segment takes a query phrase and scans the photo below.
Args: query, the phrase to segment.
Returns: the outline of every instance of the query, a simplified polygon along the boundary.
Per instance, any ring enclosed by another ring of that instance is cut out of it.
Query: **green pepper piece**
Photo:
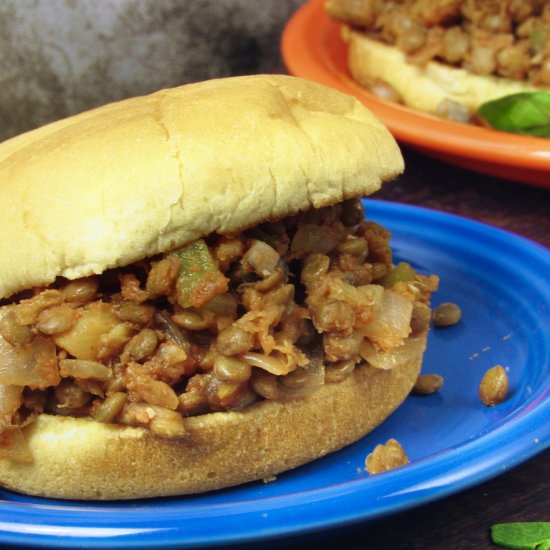
[[[393,267],[388,274],[382,278],[377,282],[386,288],[390,288],[394,286],[397,282],[411,282],[415,280],[416,274],[415,270],[408,263],[404,262],[400,262],[398,265]]]
[[[180,271],[176,286],[178,304],[183,308],[203,306],[216,296],[227,292],[228,286],[228,279],[221,273],[204,240],[199,239],[171,253],[180,261]]]

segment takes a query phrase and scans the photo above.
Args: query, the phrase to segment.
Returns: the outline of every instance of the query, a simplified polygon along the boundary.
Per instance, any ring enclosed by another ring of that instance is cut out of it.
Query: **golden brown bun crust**
[[[206,81],[115,103],[46,126],[0,144],[0,218],[2,226],[0,299],[21,290],[51,283],[58,276],[76,278],[130,263],[156,253],[177,247],[211,232],[232,232],[271,218],[279,218],[309,208],[335,203],[346,198],[370,194],[403,171],[403,159],[390,133],[360,102],[335,90],[294,77],[261,75]]]
[[[203,492],[263,478],[291,469],[341,448],[357,440],[381,423],[408,395],[420,371],[421,357],[421,353],[389,371],[365,366],[359,367],[341,383],[326,385],[310,397],[285,403],[265,401],[241,412],[215,413],[186,419],[187,437],[177,442],[153,437],[146,429],[102,424],[89,420],[42,415],[25,430],[34,456],[33,464],[20,464],[7,460],[0,460],[0,479],[3,486],[25,493],[58,498],[89,499],[129,499]]]
[[[375,78],[384,81],[400,94],[406,106],[425,112],[434,113],[442,101],[447,99],[466,106],[473,113],[481,103],[519,92],[548,89],[550,88],[536,88],[527,82],[492,76],[483,76],[470,73],[463,69],[449,66],[436,62],[429,62],[424,68],[408,63],[404,54],[399,49],[375,40],[360,32],[352,30],[348,27],[343,27],[343,38],[348,44],[348,65],[353,78],[359,83],[368,88],[369,79]]]

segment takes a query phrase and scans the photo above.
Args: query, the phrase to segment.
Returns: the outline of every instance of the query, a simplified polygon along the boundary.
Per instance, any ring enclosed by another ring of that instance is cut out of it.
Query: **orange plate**
[[[354,82],[347,68],[347,47],[340,37],[340,25],[329,18],[324,9],[325,0],[310,0],[299,9],[286,25],[281,44],[283,60],[291,74],[323,83],[355,96],[368,106],[388,127],[399,141],[430,156],[458,166],[486,174],[550,189],[550,139],[522,136],[444,120],[378,99]]]

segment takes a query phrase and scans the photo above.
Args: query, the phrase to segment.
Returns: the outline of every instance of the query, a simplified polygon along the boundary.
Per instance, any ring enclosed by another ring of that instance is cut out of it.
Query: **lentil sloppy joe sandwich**
[[[352,443],[381,423],[406,398],[419,373],[430,317],[429,299],[438,277],[418,274],[406,263],[393,264],[388,231],[365,217],[359,197],[372,193],[403,170],[403,159],[390,133],[359,101],[334,90],[294,77],[261,75],[207,81],[118,102],[43,127],[0,144],[1,215],[5,229],[0,250],[0,484],[15,491],[58,498],[123,499],[196,493],[270,477]]]
[[[349,46],[348,65],[354,79],[377,95],[415,109],[462,122],[470,122],[478,107],[487,102],[517,93],[543,90],[550,91],[550,3],[541,0],[405,0],[386,2],[379,0],[328,0],[326,6],[328,13],[334,18],[345,23],[341,34]]]

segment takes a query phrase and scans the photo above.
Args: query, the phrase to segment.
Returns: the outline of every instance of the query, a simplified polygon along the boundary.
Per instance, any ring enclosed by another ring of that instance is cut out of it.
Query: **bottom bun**
[[[359,439],[378,425],[399,406],[409,393],[417,378],[426,341],[425,336],[420,351],[390,370],[382,370],[366,365],[358,367],[342,382],[323,385],[316,393],[304,399],[288,402],[263,401],[240,412],[213,413],[185,419],[187,435],[178,441],[158,438],[145,429],[98,423],[92,420],[41,414],[24,432],[34,456],[33,463],[17,463],[7,459],[0,460],[0,484],[10,489],[27,494],[57,498],[96,500],[127,499],[198,493],[267,478],[298,466],[337,450]]]
[[[348,44],[348,65],[353,78],[364,87],[369,88],[374,78],[383,81],[399,94],[404,104],[414,109],[435,114],[445,100],[465,106],[473,114],[482,103],[508,95],[521,92],[548,89],[535,87],[529,83],[496,76],[484,76],[471,73],[463,69],[432,61],[423,66],[408,63],[405,54],[397,48],[373,39],[362,33],[343,26],[342,37]]]

